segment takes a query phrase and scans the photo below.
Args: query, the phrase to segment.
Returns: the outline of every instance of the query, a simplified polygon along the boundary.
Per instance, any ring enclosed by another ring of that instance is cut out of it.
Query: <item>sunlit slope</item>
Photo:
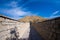
[[[31,23],[37,22],[41,22],[47,20],[47,19],[37,16],[27,16],[23,18],[18,20],[18,21],[23,22],[33,22]]]

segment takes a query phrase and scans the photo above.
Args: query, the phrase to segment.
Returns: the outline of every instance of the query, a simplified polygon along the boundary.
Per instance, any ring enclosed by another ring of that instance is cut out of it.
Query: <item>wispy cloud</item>
[[[6,6],[11,7],[13,8],[9,9],[4,9],[0,10],[1,13],[6,13],[4,14],[10,15],[11,18],[18,19],[24,17],[22,16],[27,16],[27,15],[31,16],[32,15],[36,15],[34,14],[29,11],[23,11],[21,7],[20,6],[19,8],[17,3],[19,2],[13,1],[7,4],[5,4]]]
[[[4,5],[6,6],[14,8],[18,6],[17,4],[19,3],[17,1],[13,1],[7,4]]]
[[[53,11],[53,15],[57,14],[59,11],[55,11],[54,13]]]
[[[28,11],[26,12],[19,8],[15,8],[11,9],[5,9],[4,8],[3,13],[5,13],[15,16],[22,16],[31,15],[32,13]]]
[[[59,14],[60,11],[56,11],[54,12],[48,17],[43,17],[45,18],[52,19],[50,18],[60,17],[60,15],[55,15],[58,14]]]
[[[53,18],[58,16],[59,15],[55,15],[59,13],[59,11],[54,11],[56,12],[53,12],[51,16],[48,18]]]

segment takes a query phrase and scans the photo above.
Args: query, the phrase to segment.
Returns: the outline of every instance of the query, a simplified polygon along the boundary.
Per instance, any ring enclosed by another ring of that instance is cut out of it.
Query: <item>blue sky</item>
[[[0,0],[0,14],[7,16],[14,19],[19,19],[24,17],[25,16],[34,16],[32,15],[36,16],[40,16],[46,18],[52,18],[59,17],[60,15],[60,0]]]

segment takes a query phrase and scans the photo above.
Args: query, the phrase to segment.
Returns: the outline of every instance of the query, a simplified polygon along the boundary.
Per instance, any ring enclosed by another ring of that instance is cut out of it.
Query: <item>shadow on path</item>
[[[30,27],[30,31],[29,38],[28,40],[43,40],[37,32],[33,27]]]

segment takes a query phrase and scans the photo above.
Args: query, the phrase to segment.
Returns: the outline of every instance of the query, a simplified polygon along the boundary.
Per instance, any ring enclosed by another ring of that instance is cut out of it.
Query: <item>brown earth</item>
[[[41,22],[46,20],[48,20],[42,17],[36,16],[27,16],[21,19],[18,20],[21,22],[33,22],[31,23],[37,22]]]

